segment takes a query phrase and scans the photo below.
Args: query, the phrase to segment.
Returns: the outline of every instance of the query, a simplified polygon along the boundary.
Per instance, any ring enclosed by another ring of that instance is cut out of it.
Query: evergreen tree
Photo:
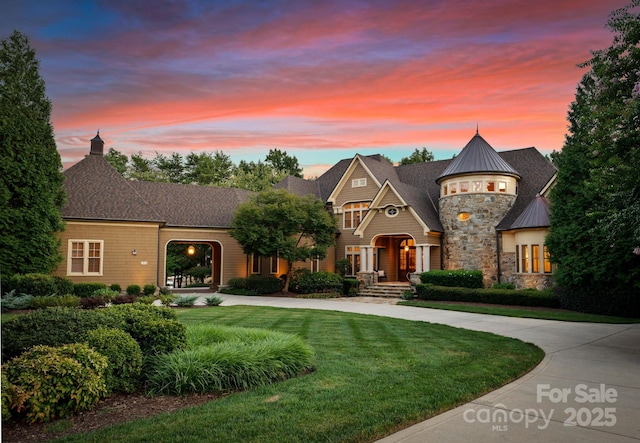
[[[0,271],[4,275],[33,272],[50,273],[61,261],[60,245],[56,232],[64,228],[60,210],[65,200],[61,159],[56,147],[51,122],[51,103],[45,94],[45,84],[39,73],[39,63],[27,37],[15,30],[9,38],[1,42],[0,52]]]
[[[615,34],[612,46],[604,50],[594,51],[590,60],[583,66],[591,68],[583,77],[569,111],[570,133],[561,152],[553,155],[558,169],[557,182],[551,193],[551,227],[547,242],[552,258],[559,265],[554,275],[562,302],[569,308],[595,312],[640,315],[640,195],[640,84],[640,12],[632,10],[640,5],[640,0],[634,0],[628,7],[613,11],[607,24]]]
[[[422,150],[415,149],[413,153],[409,157],[405,157],[401,159],[399,164],[404,165],[418,163],[434,161],[434,157],[433,153],[427,150],[427,148],[423,147]]]

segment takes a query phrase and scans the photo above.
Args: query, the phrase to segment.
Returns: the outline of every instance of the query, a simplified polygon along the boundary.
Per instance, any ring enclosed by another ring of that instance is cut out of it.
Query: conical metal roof
[[[541,227],[550,227],[550,208],[548,199],[538,194],[525,209],[517,219],[512,224],[510,229],[536,228]]]
[[[435,182],[439,183],[446,177],[457,175],[479,173],[495,173],[505,175],[511,175],[520,178],[520,174],[499,155],[476,131],[475,135],[460,153],[449,165],[438,178]]]

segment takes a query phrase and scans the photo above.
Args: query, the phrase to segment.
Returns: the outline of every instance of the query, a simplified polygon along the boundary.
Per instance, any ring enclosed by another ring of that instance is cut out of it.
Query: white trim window
[[[360,223],[367,213],[369,208],[370,202],[358,202],[354,203],[348,203],[343,206],[343,229],[355,229]]]
[[[352,179],[352,188],[362,187],[366,187],[367,185],[367,181],[366,177],[364,178],[362,178]]]
[[[88,240],[70,239],[68,242],[68,258],[67,275],[72,276],[92,275],[97,276],[103,275],[103,264],[104,240]]]
[[[310,269],[312,273],[319,272],[320,272],[320,260],[317,258],[311,258],[310,261]]]
[[[278,274],[279,266],[278,268],[279,263],[279,259],[277,255],[275,256],[270,257],[270,273],[273,274]]]

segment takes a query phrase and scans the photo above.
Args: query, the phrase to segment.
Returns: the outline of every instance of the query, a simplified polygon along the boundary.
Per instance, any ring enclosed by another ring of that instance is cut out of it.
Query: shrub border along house
[[[504,289],[499,289],[469,288],[437,286],[426,284],[418,284],[416,287],[417,298],[421,300],[461,302],[469,302],[493,304],[525,306],[555,308],[559,308],[560,304],[557,297],[551,290],[541,291],[533,289],[514,290]]]

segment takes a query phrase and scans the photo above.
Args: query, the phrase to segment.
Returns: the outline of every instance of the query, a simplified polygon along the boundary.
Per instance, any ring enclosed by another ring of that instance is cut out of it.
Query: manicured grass
[[[103,429],[91,433],[59,440],[67,442],[293,442],[370,442],[482,395],[517,378],[535,366],[543,357],[543,352],[534,345],[486,333],[462,330],[446,326],[381,317],[326,311],[239,306],[178,310],[179,319],[187,325],[208,324],[263,328],[300,335],[315,351],[314,371],[306,375],[230,395],[203,405]]]
[[[404,301],[397,304],[408,306],[467,312],[514,317],[579,322],[604,323],[624,324],[639,323],[640,319],[591,314],[572,311],[548,310],[541,309],[541,310],[528,309],[525,307],[512,307],[488,305],[484,306],[459,303],[453,303],[426,301]]]

